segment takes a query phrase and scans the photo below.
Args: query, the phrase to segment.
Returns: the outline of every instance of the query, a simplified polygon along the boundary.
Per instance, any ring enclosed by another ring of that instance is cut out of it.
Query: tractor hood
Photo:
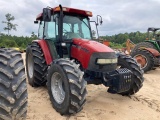
[[[91,53],[98,52],[114,52],[114,50],[113,50],[109,47],[101,43],[91,40],[78,38],[79,39],[75,38],[77,39],[73,39],[73,44],[76,45],[81,48],[86,50],[87,51]]]
[[[94,69],[98,71],[100,70],[97,64],[96,65],[96,60],[99,59],[110,59],[115,58],[117,57],[115,53],[112,49],[105,45],[95,41],[85,39],[77,38],[75,39],[73,39],[73,43],[71,49],[71,57],[75,59],[80,62],[83,68],[86,69]],[[111,68],[109,67],[107,66],[107,68]],[[111,67],[114,68],[116,67]],[[102,70],[104,70],[103,68]]]

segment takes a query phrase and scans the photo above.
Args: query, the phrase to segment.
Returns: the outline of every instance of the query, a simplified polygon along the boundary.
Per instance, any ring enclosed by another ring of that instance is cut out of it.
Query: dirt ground
[[[144,84],[142,88],[139,92],[134,95],[130,97],[125,97],[120,95],[107,93],[107,88],[102,85],[88,85],[87,88],[88,91],[87,100],[86,104],[81,112],[73,116],[62,116],[53,109],[48,95],[47,88],[45,87],[34,88],[28,85],[28,111],[27,120],[160,120],[160,68],[157,69],[152,71],[151,71],[144,75],[145,79]]]

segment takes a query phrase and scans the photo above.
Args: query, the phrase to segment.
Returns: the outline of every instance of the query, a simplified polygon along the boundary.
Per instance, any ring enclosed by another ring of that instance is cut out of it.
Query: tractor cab
[[[89,39],[91,40],[92,39],[91,28],[89,22],[89,17],[93,16],[92,15],[92,13],[88,11],[81,10],[70,8],[58,6],[59,7],[51,8],[45,8],[43,9],[43,13],[37,16],[35,24],[36,23],[39,21],[40,21],[39,30],[38,35],[39,39],[43,39],[46,40],[48,45],[51,52],[52,58],[57,59],[55,58],[59,58],[70,57],[70,47],[72,43],[74,38]]]
[[[153,44],[158,51],[160,51],[160,28],[157,28],[151,27],[149,28],[148,28],[147,32],[147,36],[146,40],[149,40],[146,42],[149,42]],[[154,41],[153,42],[153,40],[154,40]]]
[[[64,42],[70,40],[74,38],[92,39],[90,27],[89,23],[89,19],[86,17],[77,16],[65,15],[63,18],[63,33],[62,37],[63,35],[62,39]]]
[[[160,36],[160,28],[148,28],[147,33],[147,37],[148,35],[147,39],[152,40],[158,40]]]

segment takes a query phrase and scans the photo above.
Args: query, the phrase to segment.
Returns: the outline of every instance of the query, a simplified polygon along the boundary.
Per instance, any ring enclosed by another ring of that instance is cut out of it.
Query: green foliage
[[[21,50],[26,49],[27,45],[31,43],[33,39],[34,40],[38,38],[37,37],[36,35],[33,37],[34,36],[30,37],[25,37],[21,36],[21,37],[14,36],[2,34],[0,36],[0,47],[4,47],[8,48],[13,47],[17,47],[21,49]]]
[[[123,48],[122,44],[114,43],[115,42],[110,42],[110,47],[116,49]]]
[[[9,13],[8,13],[4,16],[6,17],[6,21],[2,21],[2,23],[6,24],[6,27],[4,27],[4,30],[8,31],[8,35],[9,35],[9,31],[14,30],[16,30],[16,26],[19,26],[16,24],[14,24],[10,21],[14,21],[15,17],[13,16]]]
[[[17,45],[15,41],[7,39],[5,39],[0,43],[0,47],[4,47],[4,46],[9,48],[13,47],[17,47]]]
[[[124,43],[123,42],[122,47],[126,47],[126,43]]]
[[[141,42],[145,40],[147,36],[147,34],[145,33],[136,32],[133,32],[129,33],[125,33],[123,34],[121,33],[117,35],[109,36],[102,36],[100,37],[106,40],[110,41],[110,47],[115,48],[122,48],[126,47],[126,40],[129,39],[133,41],[135,43]],[[0,36],[0,47],[17,47],[21,49],[22,51],[22,49],[26,49],[27,45],[33,41],[31,40],[36,40],[37,38],[37,36],[33,33],[35,32],[32,32],[30,37],[26,37],[22,36],[20,37],[8,35],[2,34]]]
[[[33,31],[31,34],[31,38],[36,38],[37,37]]]
[[[125,43],[127,39],[129,39],[135,43],[135,44],[141,42],[145,40],[147,36],[147,33],[141,33],[138,31],[136,32],[126,33],[122,34],[122,33],[115,35],[110,36],[106,35],[107,36],[101,36],[101,38],[102,38],[111,42],[112,42],[116,43],[121,44]]]

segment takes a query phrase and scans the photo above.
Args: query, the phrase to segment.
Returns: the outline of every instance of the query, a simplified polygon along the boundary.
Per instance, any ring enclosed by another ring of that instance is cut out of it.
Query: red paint
[[[36,20],[41,20],[42,18],[42,13],[41,13],[37,15]]]
[[[92,12],[78,9],[73,8],[63,7],[63,12],[66,13],[74,14],[72,13],[76,14],[86,16],[92,17]],[[52,8],[52,12],[60,12],[60,7],[58,6],[59,7]],[[43,15],[41,12],[36,18],[36,20],[41,20]],[[89,13],[89,14],[88,15],[88,13]]]
[[[155,56],[158,57],[156,56],[160,56],[160,54],[156,49],[150,48],[145,48],[143,49],[147,50]]]
[[[78,9],[73,8],[63,7],[63,12],[71,13],[75,13],[75,14],[87,16],[92,17],[92,12]],[[52,8],[53,12],[59,12],[60,11],[60,7],[58,6],[59,7]],[[90,14],[87,14],[88,13]]]
[[[104,41],[103,44],[107,46],[111,45],[110,44],[110,42],[108,41]]]
[[[49,49],[47,44],[45,40],[35,40],[32,42],[37,42],[40,46],[43,52],[47,65],[50,65],[51,64],[53,60]]]
[[[71,57],[77,59],[82,65],[84,69],[87,69],[90,59],[91,55],[96,52],[115,52],[112,49],[105,45],[98,42],[84,39],[73,39],[73,44],[74,44],[78,46],[79,47],[76,47],[73,45],[71,49]],[[88,52],[86,52],[83,50],[81,49],[84,48],[88,50]]]

